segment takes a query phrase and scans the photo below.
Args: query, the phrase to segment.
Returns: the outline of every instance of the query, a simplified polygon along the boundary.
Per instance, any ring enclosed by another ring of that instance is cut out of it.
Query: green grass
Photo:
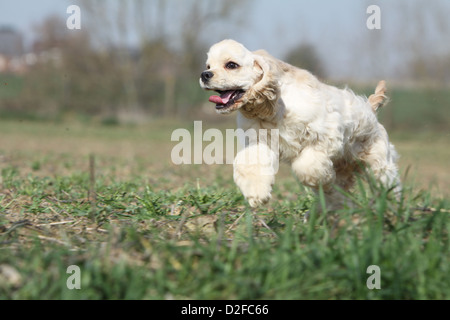
[[[158,184],[149,187],[141,177],[117,183],[105,177],[98,177],[95,183],[96,199],[87,199],[90,182],[88,174],[81,173],[63,177],[21,177],[15,168],[4,168],[2,172],[3,190],[0,194],[0,242],[1,246],[0,265],[12,266],[21,278],[15,282],[0,272],[0,297],[6,299],[312,299],[450,299],[449,203],[445,201],[435,203],[429,193],[417,194],[407,189],[400,202],[394,200],[388,192],[375,184],[361,184],[352,197],[353,207],[321,216],[316,213],[313,198],[294,182],[275,188],[274,200],[270,207],[252,211],[229,180],[209,186],[186,185],[176,190],[159,188]],[[369,290],[366,286],[369,265],[378,265],[381,269],[381,290]],[[81,290],[69,290],[65,284],[69,276],[66,271],[71,264],[81,268]],[[288,200],[284,195],[289,192],[300,194],[298,199]],[[311,208],[309,221],[304,223],[304,212]]]
[[[450,106],[450,90],[446,89],[421,89],[416,91],[408,89],[395,89],[389,94],[391,102],[381,114],[380,120],[389,124],[389,127],[399,130],[430,131],[436,131],[440,130],[444,132],[447,130],[450,123],[450,115],[448,111],[448,106]]]
[[[404,193],[399,201],[376,183],[360,183],[349,197],[352,207],[322,215],[316,213],[316,199],[294,180],[288,167],[281,166],[271,203],[253,211],[233,183],[231,166],[174,166],[170,164],[171,132],[176,127],[191,128],[192,123],[158,122],[146,127],[98,126],[2,121],[0,127],[0,299],[450,299],[449,201],[433,189],[426,190],[428,180],[420,186],[406,179]],[[393,136],[403,160],[401,167],[404,176],[407,166],[422,162],[430,165],[441,178],[449,163],[445,139],[428,136]],[[381,270],[381,290],[369,290],[366,285],[367,267],[377,264]],[[68,290],[66,283],[70,276],[66,269],[72,265],[80,266],[81,273],[81,290]],[[95,180],[90,179],[89,154],[95,154]],[[310,210],[309,221],[304,222],[305,213]],[[420,154],[413,150],[428,150]]]
[[[437,132],[446,133],[450,124],[450,113],[447,111],[450,104],[450,91],[448,88],[418,87],[413,89],[409,88],[395,87],[397,86],[387,83],[389,102],[379,113],[380,122],[384,124],[389,131],[406,132],[409,134],[413,133],[415,134],[423,132]],[[362,94],[369,96],[373,93],[374,87],[355,84],[350,86],[358,94]]]
[[[23,80],[21,77],[13,75],[1,74],[0,75],[0,100],[5,99],[14,98],[18,97],[22,88],[23,84]]]

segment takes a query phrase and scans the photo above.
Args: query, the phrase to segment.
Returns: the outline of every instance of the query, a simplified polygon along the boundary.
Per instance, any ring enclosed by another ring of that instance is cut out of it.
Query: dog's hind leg
[[[389,142],[387,134],[384,128],[380,124],[381,135],[374,140],[361,156],[361,160],[368,166],[375,178],[388,188],[394,188],[395,195],[399,196],[401,189],[401,184],[397,165],[398,155],[393,145]]]
[[[351,206],[351,200],[346,197],[345,193],[350,191],[354,184],[355,180],[355,170],[357,170],[356,166],[351,166],[350,164],[346,166],[339,166],[335,167],[336,172],[336,176],[334,184],[328,188],[324,188],[324,195],[325,199],[326,211],[331,212],[338,210],[346,206]],[[323,212],[324,210],[319,201],[319,210]],[[319,195],[319,189],[314,188],[316,195]]]
[[[293,171],[296,175],[301,183],[312,188],[312,189],[318,197],[320,188],[322,187],[324,193],[326,209],[332,211],[333,211],[341,207],[345,197],[332,186],[336,183],[344,182],[348,177],[340,175],[339,172],[336,172],[333,163],[326,153],[318,151],[313,148],[305,148],[297,158],[292,163],[292,167]],[[318,208],[321,212],[326,211],[320,206]]]

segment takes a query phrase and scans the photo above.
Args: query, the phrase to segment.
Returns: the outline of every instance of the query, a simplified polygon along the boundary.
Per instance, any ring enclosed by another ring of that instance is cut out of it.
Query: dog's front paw
[[[246,198],[249,204],[252,208],[256,208],[267,203],[270,199],[271,198],[271,194],[269,192],[269,194],[264,197],[264,198],[257,196],[247,196]]]
[[[256,207],[267,203],[271,197],[272,186],[275,180],[275,169],[274,165],[276,161],[277,157],[273,151],[266,144],[250,145],[239,152],[235,158],[234,167],[234,179],[236,183],[249,203],[251,207]]]
[[[267,203],[271,197],[272,186],[274,181],[273,177],[268,176],[252,177],[235,176],[235,181],[238,186],[241,190],[244,196],[248,202],[250,206],[254,208]]]

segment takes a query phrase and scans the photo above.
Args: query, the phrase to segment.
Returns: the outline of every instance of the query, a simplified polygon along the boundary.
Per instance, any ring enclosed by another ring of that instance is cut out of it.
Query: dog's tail
[[[369,96],[368,100],[371,105],[373,111],[376,112],[381,108],[383,107],[388,103],[389,99],[386,94],[387,89],[386,86],[386,82],[383,80],[378,83],[378,84],[375,90],[375,93],[370,96]]]

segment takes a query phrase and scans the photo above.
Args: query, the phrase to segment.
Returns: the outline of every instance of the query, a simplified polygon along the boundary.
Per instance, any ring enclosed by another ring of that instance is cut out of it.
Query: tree
[[[288,63],[293,65],[309,71],[315,75],[319,77],[324,77],[325,73],[324,72],[322,63],[313,45],[307,43],[303,43],[291,50],[287,55],[285,59]]]
[[[207,47],[203,42],[212,25],[227,19],[236,19],[244,10],[235,10],[237,3],[241,9],[249,0],[225,0],[215,1],[213,6],[210,0],[154,0],[150,1],[144,0],[127,1],[123,0],[110,1],[98,0],[83,0],[82,4],[85,19],[83,23],[87,26],[96,45],[106,51],[114,49],[120,57],[117,65],[111,66],[118,70],[123,82],[125,106],[131,109],[141,109],[149,106],[154,110],[167,115],[175,112],[175,91],[181,96],[179,110],[185,110],[194,104],[195,97],[192,84],[197,84],[197,77],[203,67]],[[129,47],[135,48],[138,53],[134,58],[130,53]]]

